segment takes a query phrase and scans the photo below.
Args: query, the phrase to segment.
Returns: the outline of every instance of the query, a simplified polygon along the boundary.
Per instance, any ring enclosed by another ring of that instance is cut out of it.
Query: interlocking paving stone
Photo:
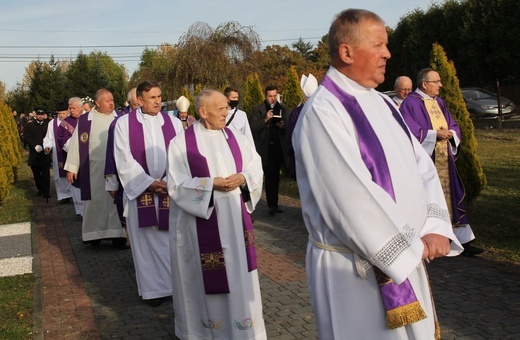
[[[134,269],[130,250],[117,250],[104,241],[98,248],[83,244],[81,240],[81,221],[75,214],[72,204],[58,205],[51,199],[47,207],[40,207],[43,218],[37,222],[41,267],[43,310],[46,339],[55,339],[61,336],[85,339],[174,339],[173,309],[171,299],[156,308],[150,307],[138,297]],[[500,263],[482,258],[457,257],[438,259],[430,263],[428,267],[443,339],[520,339],[520,266]],[[262,199],[253,215],[258,250],[259,276],[268,338],[278,340],[303,339],[316,339],[317,335],[305,278],[305,252],[308,236],[301,217],[299,201],[281,196],[280,204],[285,213],[270,216]],[[61,225],[61,230],[52,230],[55,224]],[[81,322],[85,325],[79,330]],[[68,310],[70,315],[63,314]]]

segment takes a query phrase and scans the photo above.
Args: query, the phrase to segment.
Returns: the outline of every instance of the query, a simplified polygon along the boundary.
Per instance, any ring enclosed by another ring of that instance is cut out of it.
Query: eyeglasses
[[[413,90],[410,88],[398,88],[399,91],[411,92]]]
[[[442,83],[441,82],[441,80],[427,80],[423,82],[430,82],[438,84]]]

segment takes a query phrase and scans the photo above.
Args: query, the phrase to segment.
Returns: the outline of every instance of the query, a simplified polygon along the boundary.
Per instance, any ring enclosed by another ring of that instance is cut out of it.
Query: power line
[[[0,48],[11,49],[17,49],[15,48],[26,49],[35,48],[47,49],[76,48],[74,49],[89,48],[137,48],[156,47],[164,45],[164,43],[159,44],[146,44],[124,45],[6,45],[4,46],[0,45]],[[268,42],[291,41],[298,41],[299,39],[306,40],[317,39],[321,39],[322,37],[301,37],[297,38],[275,39],[262,40],[262,42]],[[169,44],[173,46],[175,44]]]

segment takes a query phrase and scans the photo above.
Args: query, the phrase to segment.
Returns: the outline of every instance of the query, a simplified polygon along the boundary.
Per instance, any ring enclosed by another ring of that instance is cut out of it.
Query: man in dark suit
[[[26,124],[25,132],[25,141],[29,148],[28,164],[31,168],[37,190],[37,196],[42,196],[48,199],[50,196],[49,192],[50,186],[50,158],[49,154],[45,153],[43,147],[43,140],[46,134],[49,121],[44,110],[36,110],[36,119]]]
[[[271,85],[266,87],[265,94],[266,98],[264,102],[254,107],[250,120],[250,125],[257,151],[261,157],[265,178],[266,198],[269,209],[271,215],[284,212],[278,206],[278,196],[280,173],[281,166],[285,161],[286,153],[284,149],[285,144],[286,126],[289,117],[290,109],[286,106],[278,101],[278,92],[276,86]]]

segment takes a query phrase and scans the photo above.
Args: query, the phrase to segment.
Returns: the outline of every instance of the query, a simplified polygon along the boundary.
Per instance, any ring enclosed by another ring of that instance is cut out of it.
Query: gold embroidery
[[[244,235],[245,237],[245,246],[247,247],[251,246],[255,246],[255,239],[254,230],[248,230],[250,231],[246,231]]]
[[[164,197],[163,197],[161,201],[161,208],[168,208],[169,210],[170,204],[170,197],[168,196]]]
[[[441,184],[448,208],[450,216],[452,216],[451,193],[450,186],[448,149],[450,146],[447,140],[437,141],[434,152],[435,156],[435,166],[437,170]],[[442,129],[440,128],[448,129],[448,124],[436,100],[432,99],[424,99],[425,105],[430,117],[432,129],[437,130]]]
[[[84,143],[86,143],[88,141],[89,137],[88,133],[86,132],[85,132],[81,134],[80,137],[80,141]]]
[[[150,194],[143,194],[140,201],[142,205],[143,206],[148,206],[152,204],[153,199]]]
[[[202,253],[200,254],[202,270],[208,270],[221,269],[225,268],[224,256],[223,252],[215,252],[213,253]]]

